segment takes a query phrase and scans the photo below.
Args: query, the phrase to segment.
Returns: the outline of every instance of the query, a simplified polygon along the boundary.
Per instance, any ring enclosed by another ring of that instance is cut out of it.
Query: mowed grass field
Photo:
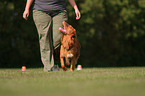
[[[56,72],[43,72],[43,68],[28,69],[24,72],[21,71],[21,67],[20,69],[0,69],[0,96],[145,96],[145,67],[127,67],[125,68],[83,68],[83,70],[79,71],[75,70],[74,72],[69,72],[71,71],[63,72],[60,68],[60,71]]]

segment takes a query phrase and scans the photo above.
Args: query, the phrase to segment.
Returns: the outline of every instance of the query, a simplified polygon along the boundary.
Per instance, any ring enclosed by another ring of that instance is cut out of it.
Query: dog
[[[63,28],[59,27],[59,30],[62,34],[61,41],[60,56],[60,60],[61,66],[63,70],[63,71],[67,71],[67,67],[64,65],[70,65],[70,71],[74,71],[75,67],[76,64],[80,55],[80,50],[81,46],[77,38],[76,31],[73,27],[64,21],[62,22]]]

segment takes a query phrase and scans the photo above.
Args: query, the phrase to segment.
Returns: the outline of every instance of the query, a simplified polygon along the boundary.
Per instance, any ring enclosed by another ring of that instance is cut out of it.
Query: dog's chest
[[[67,51],[64,47],[60,50],[62,50],[61,53],[61,57],[65,57],[70,58],[74,57],[76,54],[76,48],[75,47],[70,49],[70,50]]]

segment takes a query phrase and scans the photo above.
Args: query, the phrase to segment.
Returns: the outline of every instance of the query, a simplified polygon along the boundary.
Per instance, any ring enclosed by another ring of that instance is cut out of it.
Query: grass
[[[80,71],[68,72],[70,71],[64,72],[61,70],[57,72],[43,72],[43,68],[32,69],[28,69],[24,72],[21,71],[21,69],[0,69],[0,96],[52,96],[145,96],[145,67],[129,67],[127,68],[82,68],[84,69]]]

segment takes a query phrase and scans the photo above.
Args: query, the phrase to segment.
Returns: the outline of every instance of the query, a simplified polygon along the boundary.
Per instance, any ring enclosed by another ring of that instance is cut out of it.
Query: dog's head
[[[59,27],[59,31],[61,32],[65,35],[76,34],[76,30],[70,25],[64,21],[62,22],[63,28]]]
[[[76,30],[70,25],[64,21],[63,20],[62,26],[63,24],[63,28],[59,27],[59,31],[63,34],[63,38],[61,39],[61,43],[62,42],[64,47],[68,50],[70,50],[73,46],[75,43],[76,38],[77,38],[76,34]]]

